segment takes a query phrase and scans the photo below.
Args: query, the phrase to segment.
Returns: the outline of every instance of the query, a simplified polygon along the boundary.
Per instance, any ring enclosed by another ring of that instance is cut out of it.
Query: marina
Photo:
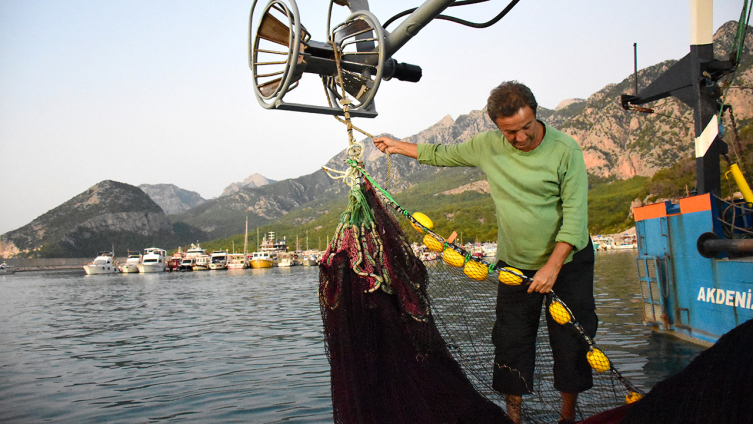
[[[28,272],[0,276],[4,294],[0,302],[0,335],[0,421],[8,423],[49,421],[60,422],[108,422],[117,423],[182,421],[212,423],[332,423],[328,362],[324,348],[317,290],[318,267],[297,266],[288,268],[248,269],[237,272],[205,272],[86,276],[79,270]],[[704,348],[655,331],[642,324],[642,307],[634,251],[615,251],[596,254],[595,293],[600,324],[596,340],[627,378],[646,390],[689,363]]]

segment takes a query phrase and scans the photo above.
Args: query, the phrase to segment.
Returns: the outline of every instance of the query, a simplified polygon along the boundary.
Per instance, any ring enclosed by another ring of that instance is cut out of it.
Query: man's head
[[[533,111],[535,117],[538,105],[534,96],[530,89],[526,86],[516,81],[509,81],[501,84],[492,90],[487,102],[487,112],[491,120],[495,123],[498,117],[509,117],[516,114],[518,110],[527,106]]]
[[[515,81],[504,83],[492,90],[487,103],[487,111],[490,117],[500,130],[509,143],[514,147],[525,152],[531,151],[539,145],[543,137],[543,126],[538,123],[536,119],[537,102],[529,88]]]

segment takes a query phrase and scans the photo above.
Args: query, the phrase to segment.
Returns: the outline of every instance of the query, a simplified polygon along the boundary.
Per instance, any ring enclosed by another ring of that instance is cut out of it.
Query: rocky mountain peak
[[[172,214],[179,213],[206,202],[204,198],[201,197],[199,193],[183,189],[172,184],[143,184],[138,187],[150,197],[153,201],[159,205],[166,214]]]
[[[224,189],[220,197],[226,196],[237,192],[244,188],[248,188],[261,187],[277,182],[276,180],[271,180],[257,173],[254,173],[242,181],[232,183]]]
[[[584,99],[572,98],[574,99],[568,99],[564,100],[557,105],[554,111],[558,111],[567,107],[575,103],[583,102],[586,100]]]
[[[130,248],[139,249],[159,238],[170,238],[173,233],[172,225],[163,211],[151,198],[138,187],[110,180],[106,180],[95,185],[59,206],[45,213],[25,226],[0,236],[1,254],[5,257],[10,254],[24,253],[52,257],[87,257],[97,251],[116,245],[124,249],[129,242],[133,244]]]

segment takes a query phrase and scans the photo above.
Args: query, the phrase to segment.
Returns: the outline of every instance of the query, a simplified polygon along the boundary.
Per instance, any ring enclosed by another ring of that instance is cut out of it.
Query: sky
[[[0,0],[0,234],[20,227],[99,182],[110,179],[134,185],[171,183],[209,199],[218,196],[226,186],[256,173],[277,181],[313,173],[349,144],[345,127],[331,116],[263,109],[255,98],[248,61],[248,20],[253,1],[215,0]],[[633,73],[633,42],[638,44],[637,66],[642,69],[668,59],[680,59],[690,51],[690,0],[522,0],[502,21],[487,29],[474,29],[436,19],[393,55],[396,60],[422,66],[421,82],[383,81],[375,97],[378,118],[354,120],[354,124],[373,134],[389,133],[401,138],[411,136],[449,116],[453,118],[483,108],[489,91],[504,80],[517,80],[530,86],[540,105],[553,110],[562,100],[587,97],[611,83],[618,83]],[[301,20],[315,41],[326,41],[328,0],[298,0]],[[450,8],[444,13],[480,23],[503,10],[509,0],[493,0],[482,4]],[[381,23],[407,8],[419,6],[423,0],[369,0],[371,11]],[[308,75],[294,92],[296,101],[311,104],[325,103],[321,82]],[[714,5],[714,31],[727,21],[739,19],[743,0],[717,0]],[[335,5],[333,26],[346,18],[349,10]]]

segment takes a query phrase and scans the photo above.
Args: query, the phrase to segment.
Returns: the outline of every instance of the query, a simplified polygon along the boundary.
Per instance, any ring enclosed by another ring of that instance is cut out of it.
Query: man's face
[[[525,152],[531,151],[538,146],[537,135],[537,131],[538,125],[533,111],[530,107],[526,106],[517,111],[514,115],[507,117],[498,117],[495,121],[495,123],[509,143],[515,148]]]

